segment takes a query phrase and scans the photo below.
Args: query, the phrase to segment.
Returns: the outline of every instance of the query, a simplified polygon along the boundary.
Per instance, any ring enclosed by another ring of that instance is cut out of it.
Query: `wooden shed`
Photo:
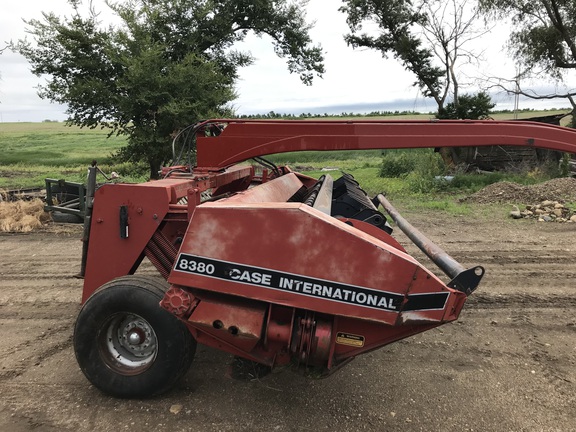
[[[498,171],[516,171],[534,168],[547,162],[558,163],[562,156],[561,152],[554,151],[529,147],[491,146],[483,147],[464,147],[444,148],[438,149],[444,160],[449,166],[467,166],[469,170]],[[532,121],[560,125],[561,119],[570,114],[559,114],[546,116],[521,119],[523,121]],[[576,165],[576,156],[572,155],[575,167]]]

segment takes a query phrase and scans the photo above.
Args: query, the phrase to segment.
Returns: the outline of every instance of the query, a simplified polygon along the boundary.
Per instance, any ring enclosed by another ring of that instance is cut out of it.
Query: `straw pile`
[[[0,202],[0,232],[30,232],[40,227],[51,220],[50,214],[44,211],[44,203],[39,199],[35,199],[30,201],[20,201],[10,202],[4,201]]]

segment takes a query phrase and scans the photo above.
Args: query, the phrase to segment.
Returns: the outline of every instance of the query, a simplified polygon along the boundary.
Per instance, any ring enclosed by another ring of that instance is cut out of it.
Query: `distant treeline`
[[[419,115],[426,114],[413,111],[375,111],[368,113],[363,113],[343,112],[340,114],[330,114],[326,113],[322,114],[316,113],[317,114],[309,113],[293,114],[277,113],[271,110],[268,114],[262,114],[236,115],[235,118],[246,119],[293,119],[316,118],[361,117],[381,117],[388,116],[411,115]]]
[[[308,113],[294,114],[278,113],[271,111],[266,114],[249,114],[235,115],[234,118],[245,119],[295,119],[320,118],[341,118],[360,117],[364,118],[369,117],[406,116],[423,115],[435,116],[436,112],[432,112],[402,111],[397,110],[395,111],[374,111],[366,113],[343,112],[340,114],[327,114],[329,113],[319,114]],[[559,109],[555,108],[547,109],[537,109],[528,108],[516,110],[517,113],[534,112],[540,112],[564,110],[564,108]],[[504,110],[494,110],[490,113],[497,114],[503,114],[514,113],[513,110],[506,109]]]
[[[313,118],[340,118],[363,117],[361,118],[374,117],[401,116],[413,116],[422,115],[435,116],[436,112],[432,112],[402,111],[397,110],[395,111],[374,111],[366,113],[343,112],[340,114],[327,114],[329,113],[319,114],[308,113],[294,114],[278,113],[271,111],[266,114],[245,114],[233,115],[232,118],[245,119],[290,119],[295,120]],[[543,112],[565,110],[569,110],[569,108],[562,108],[540,109],[526,108],[517,110],[516,113],[535,112]],[[504,110],[494,110],[490,112],[493,114],[514,114],[513,110],[506,109]],[[47,119],[42,122],[53,122],[57,124],[58,120],[51,120]]]

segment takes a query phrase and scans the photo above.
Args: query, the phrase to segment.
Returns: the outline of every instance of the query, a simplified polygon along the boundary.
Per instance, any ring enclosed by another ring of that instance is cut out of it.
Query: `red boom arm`
[[[497,145],[508,146],[532,146],[576,154],[576,130],[537,122],[499,121],[486,120],[482,121],[456,120],[400,121],[278,121],[256,120],[211,120],[204,123],[207,128],[211,125],[218,124],[225,127],[218,136],[203,136],[199,133],[197,141],[197,167],[202,170],[218,170],[248,159],[269,154],[299,151],[322,150],[352,150],[453,147],[467,147]]]

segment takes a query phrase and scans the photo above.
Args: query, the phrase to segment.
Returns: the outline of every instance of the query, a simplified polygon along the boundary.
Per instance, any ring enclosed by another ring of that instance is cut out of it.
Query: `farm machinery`
[[[406,221],[382,194],[369,198],[352,176],[313,178],[267,161],[262,156],[281,152],[413,148],[424,147],[533,146],[576,154],[576,132],[562,127],[526,122],[470,121],[266,121],[209,120],[185,130],[186,142],[194,142],[196,161],[164,168],[163,179],[139,184],[106,184],[96,189],[88,184],[82,271],[84,276],[83,305],[75,325],[74,348],[81,370],[98,389],[118,397],[143,397],[163,393],[180,381],[191,365],[197,342],[271,368],[289,365],[324,377],[359,355],[457,319],[468,296],[476,289],[485,272],[481,266],[465,268]],[[392,235],[392,220],[448,277],[447,283],[416,261]],[[137,270],[145,257],[157,271],[158,278]],[[241,163],[253,159],[266,167],[262,171]]]

